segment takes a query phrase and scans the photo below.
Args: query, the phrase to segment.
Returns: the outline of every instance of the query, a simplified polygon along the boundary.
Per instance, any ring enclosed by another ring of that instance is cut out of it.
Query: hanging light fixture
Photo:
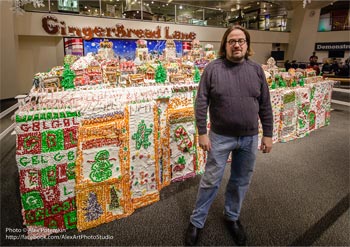
[[[12,10],[18,14],[23,14],[24,12],[25,11],[21,8],[26,4],[31,3],[36,8],[44,7],[45,6],[43,2],[45,0],[13,0],[13,7],[10,9]]]
[[[127,18],[137,19],[141,19],[141,11],[143,12],[142,15],[143,19],[146,20],[152,20],[153,13],[149,5],[143,4],[141,7],[141,1],[131,0],[127,0],[126,3],[126,7],[124,13],[123,13],[126,17]]]

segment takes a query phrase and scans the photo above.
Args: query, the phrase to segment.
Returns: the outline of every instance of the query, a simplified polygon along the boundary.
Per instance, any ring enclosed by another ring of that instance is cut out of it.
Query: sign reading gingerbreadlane
[[[107,27],[102,27],[98,26],[92,27],[84,27],[82,28],[66,25],[65,21],[60,20],[53,16],[44,16],[42,19],[42,26],[46,33],[53,35],[72,36],[77,37],[81,37],[85,40],[89,40],[93,38],[135,38],[164,39],[187,40],[194,40],[196,37],[196,33],[192,32],[187,33],[175,30],[176,31],[171,31],[169,27],[166,27],[163,33],[160,26],[158,26],[154,29],[139,29],[127,28],[120,24],[116,24],[115,26]]]

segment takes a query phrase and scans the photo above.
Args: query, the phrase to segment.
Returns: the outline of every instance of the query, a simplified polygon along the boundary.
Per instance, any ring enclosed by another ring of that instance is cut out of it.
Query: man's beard
[[[244,53],[243,55],[241,51],[240,50],[240,55],[234,55],[234,51],[230,54],[232,55],[227,56],[228,60],[232,61],[233,62],[239,62],[243,61],[245,56],[244,57]]]

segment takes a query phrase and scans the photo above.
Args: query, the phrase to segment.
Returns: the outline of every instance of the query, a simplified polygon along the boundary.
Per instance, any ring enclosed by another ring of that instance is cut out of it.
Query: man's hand
[[[205,135],[199,135],[198,142],[199,140],[199,146],[205,151],[210,151],[211,149],[211,143],[209,138],[207,134],[203,134]]]
[[[272,149],[272,137],[267,137],[263,136],[261,142],[261,144],[260,149],[261,149],[263,153],[270,153],[270,152]]]

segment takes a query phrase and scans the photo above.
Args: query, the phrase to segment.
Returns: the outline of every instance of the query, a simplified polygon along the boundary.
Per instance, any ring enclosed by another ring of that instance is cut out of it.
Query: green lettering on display
[[[75,179],[75,163],[68,163],[67,165],[67,169],[66,173],[68,180]]]
[[[44,209],[37,209],[35,212],[35,221],[39,221],[44,220]]]
[[[80,112],[65,111],[67,112],[60,112],[58,116],[58,114],[52,115],[51,111],[46,114],[42,113],[40,114],[28,115],[24,115],[22,116],[16,115],[16,122],[19,123],[35,121],[44,120],[50,120],[54,119],[65,118],[70,117],[68,118],[76,117],[80,117]]]
[[[34,211],[26,211],[25,216],[26,222],[30,222],[36,220],[36,216],[35,218],[36,212]]]
[[[64,157],[64,155],[63,155],[59,152],[54,155],[54,160],[58,162],[62,160]]]
[[[29,162],[27,157],[22,157],[19,159],[19,163],[23,166],[25,167],[31,162]]]
[[[38,136],[27,136],[23,141],[23,148],[29,151],[33,149],[37,144],[38,146],[39,141],[40,141]],[[26,144],[31,143],[28,145]]]
[[[69,201],[64,201],[62,205],[63,212],[64,211],[65,211],[69,210],[71,206]]]
[[[64,138],[63,131],[62,129],[59,129],[55,130],[50,130],[42,132],[42,153],[51,152],[62,150],[64,149]]]
[[[69,135],[70,143],[74,145],[78,143],[77,142],[74,138],[74,136],[72,132],[69,132]]]
[[[57,229],[58,228],[58,224],[56,220],[52,219],[51,219],[48,225],[48,228],[51,229]]]
[[[40,163],[39,159],[37,155],[33,156],[32,157],[32,165],[36,165]]]
[[[76,210],[69,212],[63,215],[64,221],[64,222],[66,229],[76,229],[77,218],[77,214]]]
[[[71,161],[75,160],[75,152],[73,151],[69,151],[67,157],[68,155],[68,160]]]
[[[24,193],[21,195],[22,203],[24,210],[30,210],[43,207],[43,201],[41,197],[40,192],[36,191],[30,191],[32,192]]]
[[[72,191],[68,192],[67,193],[67,188],[68,187],[64,186],[64,195],[66,196],[73,193]]]
[[[60,212],[61,208],[58,204],[56,204],[51,207],[51,212],[54,214],[58,214]]]
[[[54,166],[50,166],[43,168],[41,171],[42,185],[43,187],[54,186],[56,185],[56,167]]]
[[[45,218],[47,218],[51,216],[52,216],[51,208],[45,208]]]

